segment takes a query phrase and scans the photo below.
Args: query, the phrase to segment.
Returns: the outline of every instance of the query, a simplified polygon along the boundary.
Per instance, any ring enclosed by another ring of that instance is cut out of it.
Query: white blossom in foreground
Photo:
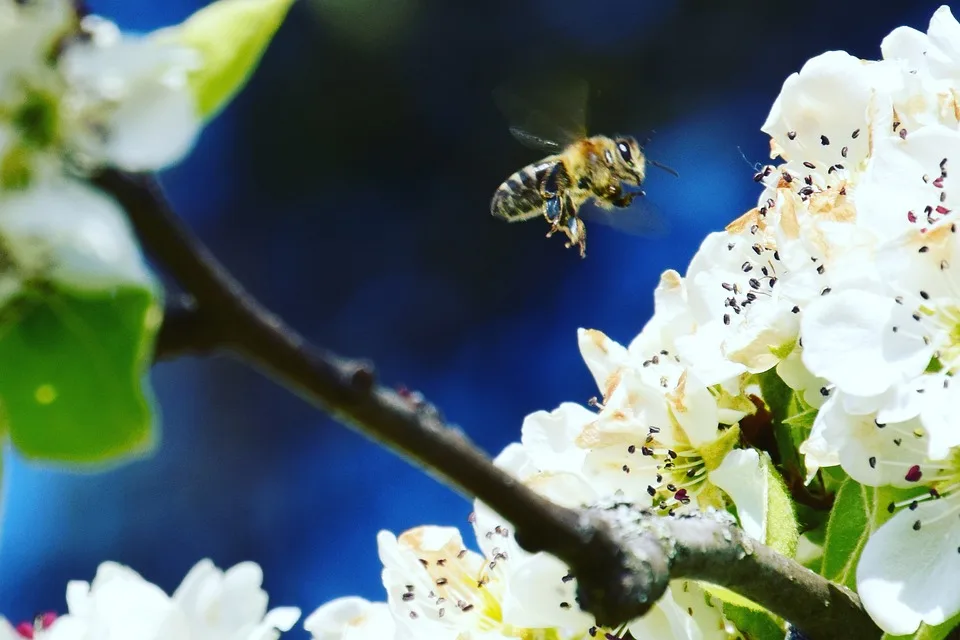
[[[160,170],[180,160],[194,144],[201,125],[186,76],[199,63],[194,51],[156,41],[153,37],[122,35],[116,25],[94,16],[78,17],[70,0],[0,0],[0,205],[0,251],[5,259],[0,274],[0,308],[43,281],[87,292],[123,286],[154,287],[129,224],[117,202],[83,180],[90,171],[110,167],[133,171]]]
[[[4,0],[0,5],[0,32],[4,35],[4,64],[0,65],[0,187],[19,190],[64,168],[83,169],[112,166],[135,171],[160,169],[180,159],[191,148],[201,125],[187,82],[187,73],[199,63],[194,51],[159,43],[149,37],[124,36],[112,22],[93,16],[78,18],[70,0]]]
[[[172,597],[128,567],[112,562],[101,563],[92,582],[72,581],[67,586],[67,613],[53,619],[52,615],[45,616],[32,625],[20,625],[15,629],[0,620],[0,639],[7,640],[5,633],[13,638],[30,637],[46,640],[102,640],[106,638],[121,638],[131,640],[276,640],[282,632],[291,629],[300,616],[299,608],[280,607],[267,611],[267,594],[261,589],[262,573],[258,565],[248,562],[238,564],[225,572],[218,569],[208,560],[203,560],[192,569]]]

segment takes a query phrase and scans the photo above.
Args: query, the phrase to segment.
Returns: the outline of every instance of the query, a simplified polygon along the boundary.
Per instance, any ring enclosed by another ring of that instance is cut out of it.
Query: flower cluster
[[[786,80],[761,130],[770,136],[771,164],[758,168],[758,205],[705,239],[685,272],[665,271],[654,294],[654,315],[626,346],[593,329],[578,331],[579,350],[599,389],[595,398],[526,416],[519,441],[506,447],[494,462],[517,480],[560,505],[578,509],[625,501],[666,518],[696,510],[729,510],[747,536],[791,557],[798,554],[798,524],[788,493],[807,485],[873,487],[895,497],[855,544],[840,547],[845,563],[856,566],[854,584],[868,613],[890,634],[912,634],[922,625],[942,625],[960,612],[960,435],[960,385],[952,380],[960,368],[960,253],[956,216],[960,190],[950,188],[960,151],[960,25],[946,6],[933,15],[927,33],[900,27],[883,39],[881,60],[866,61],[837,50],[815,57]],[[93,169],[112,166],[135,170],[159,168],[181,157],[200,127],[185,79],[195,61],[191,52],[153,38],[129,39],[103,20],[77,16],[67,0],[0,0],[0,27],[11,44],[0,68],[0,256],[18,268],[0,272],[0,304],[17,294],[35,270],[77,287],[98,286],[111,277],[103,260],[126,263],[125,277],[143,268],[135,244],[104,244],[102,230],[126,225],[115,204],[80,178]],[[727,639],[754,637],[753,622],[724,589],[677,578],[649,613],[618,628],[602,628],[577,602],[577,578],[557,557],[520,548],[509,522],[478,500],[471,518],[478,550],[470,550],[456,527],[427,526],[377,536],[385,602],[346,597],[324,604],[303,623],[315,639],[577,640],[590,638]],[[300,617],[297,608],[268,609],[258,566],[244,563],[224,573],[205,560],[194,568],[171,598],[125,567],[106,562],[91,583],[70,583],[67,614],[14,629],[0,620],[0,639],[24,637],[63,639],[115,637],[275,639]],[[804,462],[798,481],[783,461],[791,454]],[[69,239],[69,250],[59,251],[50,229]],[[835,505],[830,522],[846,515]]]
[[[251,562],[240,563],[225,571],[220,570],[209,560],[202,560],[192,568],[171,597],[128,567],[111,562],[101,564],[92,582],[73,581],[68,584],[66,595],[68,613],[59,617],[52,613],[38,615],[35,621],[12,626],[0,617],[0,640],[97,640],[105,638],[143,638],[189,640],[276,640],[282,632],[290,630],[300,617],[300,609],[292,607],[278,607],[267,611],[268,597],[261,587],[263,576],[259,566]]]
[[[865,61],[838,50],[818,55],[786,80],[762,130],[770,136],[772,164],[759,168],[754,179],[763,188],[756,207],[705,239],[685,273],[665,271],[655,293],[655,314],[626,347],[595,330],[579,331],[580,350],[600,389],[590,408],[572,403],[526,417],[520,443],[509,445],[496,462],[531,488],[566,506],[592,505],[614,496],[670,516],[688,509],[731,509],[748,535],[793,554],[797,546],[770,533],[777,518],[770,495],[784,488],[766,453],[750,447],[743,424],[759,414],[786,416],[805,462],[807,483],[832,466],[860,485],[893,488],[905,497],[888,505],[892,516],[865,540],[855,582],[869,615],[888,633],[913,633],[921,624],[940,625],[960,611],[960,417],[960,385],[951,380],[960,367],[960,254],[954,209],[960,206],[960,188],[951,189],[952,172],[960,167],[960,92],[960,26],[946,6],[934,14],[927,33],[900,27],[882,41],[882,60]],[[736,637],[738,633],[711,587],[690,581],[675,582],[653,612],[618,629],[600,629],[576,604],[574,576],[554,557],[522,551],[512,539],[509,524],[478,502],[473,521],[481,554],[466,550],[456,530],[429,526],[379,538],[387,603],[346,598],[324,605],[306,623],[316,637],[495,637],[566,638],[623,636],[666,638]],[[788,394],[764,397],[765,382],[773,378]]]
[[[113,200],[84,179],[94,171],[112,167],[130,171],[160,170],[178,161],[191,149],[202,126],[197,106],[188,85],[188,74],[200,64],[197,52],[148,35],[135,36],[121,32],[114,23],[94,15],[79,15],[72,0],[0,0],[0,146],[0,249],[4,265],[0,273],[0,307],[41,279],[89,291],[126,282],[149,283],[150,279],[122,211]]]

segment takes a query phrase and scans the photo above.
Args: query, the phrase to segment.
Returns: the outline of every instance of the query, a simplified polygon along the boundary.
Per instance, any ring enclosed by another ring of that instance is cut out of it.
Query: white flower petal
[[[247,640],[275,640],[280,637],[281,633],[291,630],[299,619],[301,612],[299,608],[295,607],[277,607],[266,613],[262,620],[247,637]]]
[[[813,374],[831,380],[843,391],[860,396],[871,396],[883,393],[893,384],[914,377],[924,370],[932,354],[932,349],[926,345],[920,336],[904,331],[894,331],[894,327],[910,327],[910,312],[891,298],[865,291],[853,290],[834,293],[816,300],[806,309],[802,319],[803,362]]]
[[[574,440],[587,424],[596,420],[597,414],[575,403],[565,402],[552,412],[538,411],[525,417],[521,430],[521,439],[523,446],[531,461],[542,471],[578,471],[582,466],[585,455],[585,451],[575,446]]]
[[[595,380],[598,388],[605,397],[611,392],[617,381],[617,374],[620,368],[628,363],[629,357],[627,349],[598,330],[589,330],[580,328],[578,332],[578,341],[582,357]]]
[[[771,136],[784,152],[780,154],[786,159],[821,162],[827,166],[840,161],[840,147],[846,145],[850,164],[859,163],[868,153],[869,135],[853,137],[853,131],[865,129],[873,108],[877,108],[874,85],[877,81],[867,70],[861,60],[843,51],[829,51],[807,61],[801,70],[787,78],[761,130]],[[821,135],[833,144],[823,145]]]
[[[536,553],[512,568],[507,592],[504,597],[503,618],[505,623],[525,628],[543,628],[564,627],[572,629],[586,629],[593,624],[592,617],[580,610],[576,603],[576,580],[563,580],[570,571],[560,560],[546,553]]]
[[[768,487],[766,477],[757,451],[752,449],[734,450],[727,454],[719,467],[709,473],[709,480],[725,492],[736,506],[741,526],[748,535],[761,542],[765,541]]]
[[[813,375],[802,362],[801,350],[798,346],[785,358],[778,363],[776,369],[777,375],[792,389],[801,393],[804,401],[812,407],[817,408],[822,406],[826,399],[821,390],[829,384],[826,379]]]
[[[698,447],[712,442],[717,439],[719,431],[719,412],[716,400],[707,387],[692,375],[687,375],[682,386],[678,387],[670,397],[673,415],[679,423],[694,447]]]
[[[90,118],[99,123],[97,129],[76,140],[83,151],[92,157],[95,162],[105,162],[130,171],[160,170],[180,160],[195,143],[201,124],[185,74],[199,62],[196,53],[179,47],[161,44],[149,38],[139,39],[128,36],[111,46],[101,46],[94,41],[69,47],[61,58],[60,66],[67,81],[77,93],[78,109],[92,111]]]
[[[54,282],[84,291],[107,289],[123,285],[155,286],[153,278],[146,266],[129,222],[119,205],[108,196],[80,181],[63,179],[39,184],[23,192],[15,192],[0,198],[0,234],[10,248],[16,262],[22,269],[47,274]]]
[[[337,598],[323,605],[310,614],[304,621],[303,626],[311,635],[313,640],[369,640],[375,638],[388,640],[394,636],[395,626],[386,603],[378,602],[374,603],[355,596]]]
[[[724,350],[726,355],[731,361],[743,364],[750,373],[760,373],[776,366],[780,359],[776,352],[796,340],[799,330],[799,321],[797,315],[791,312],[790,308],[778,305],[768,304],[751,308],[739,331],[725,342]]]
[[[952,448],[960,446],[960,429],[957,422],[957,408],[960,404],[960,391],[955,384],[944,388],[937,376],[932,384],[928,385],[924,397],[914,392],[909,397],[916,398],[923,397],[924,401],[920,418],[929,438],[927,442],[927,454],[931,459],[940,460],[950,457]]]
[[[186,87],[172,87],[161,85],[151,85],[143,88],[126,99],[112,114],[106,125],[110,132],[101,150],[104,159],[112,165],[131,171],[147,171],[164,169],[182,159],[194,146],[200,131],[200,124],[192,97]]]
[[[957,587],[957,577],[960,573],[960,528],[957,517],[960,512],[960,506],[955,497],[922,503],[916,510],[903,509],[869,538],[857,566],[857,589],[866,610],[884,631],[893,635],[913,634],[921,622],[931,625],[940,624],[960,611],[960,591]]]

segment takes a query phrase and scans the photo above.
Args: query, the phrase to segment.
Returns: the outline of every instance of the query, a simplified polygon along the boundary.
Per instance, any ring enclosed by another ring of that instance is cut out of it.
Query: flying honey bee
[[[626,211],[638,196],[646,196],[641,187],[645,179],[647,165],[657,166],[677,176],[674,170],[647,158],[640,143],[633,136],[586,135],[587,84],[579,79],[566,81],[560,88],[560,101],[554,94],[551,114],[529,105],[515,94],[501,88],[493,93],[499,107],[511,122],[510,133],[528,148],[551,152],[548,156],[515,172],[498,187],[491,201],[491,215],[509,222],[520,222],[543,216],[550,225],[547,238],[560,231],[569,239],[564,247],[578,246],[581,257],[585,257],[586,231],[581,215],[627,232],[642,235],[660,235],[665,229],[665,222],[648,204]],[[581,208],[591,199],[596,208]]]

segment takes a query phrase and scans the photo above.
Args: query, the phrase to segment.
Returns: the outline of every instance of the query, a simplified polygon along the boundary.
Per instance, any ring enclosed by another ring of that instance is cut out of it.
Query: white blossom
[[[172,597],[130,568],[114,562],[101,563],[92,582],[76,580],[67,584],[67,613],[56,618],[42,634],[43,640],[102,640],[106,638],[127,638],[132,640],[277,640],[281,632],[291,629],[300,615],[299,608],[281,607],[267,611],[267,594],[260,588],[262,574],[258,565],[248,562],[239,564],[224,572],[218,569],[208,560],[203,560],[192,569]]]
[[[648,613],[619,629],[599,629],[589,615],[580,610],[576,595],[577,582],[575,577],[561,561],[547,553],[529,553],[517,545],[510,525],[483,503],[477,500],[473,520],[477,539],[486,556],[496,556],[500,579],[505,586],[502,597],[504,620],[526,628],[562,626],[565,631],[564,637],[581,638],[623,637],[623,630],[629,630],[633,637],[686,640],[709,638],[728,640],[739,637],[736,629],[723,615],[720,603],[706,593],[695,581],[675,580]],[[549,456],[537,445],[545,441],[557,441],[569,436],[570,427],[584,417],[582,408],[575,409],[576,405],[566,404],[549,414],[537,411],[524,421],[523,444],[511,444],[496,458],[496,464],[557,504],[573,508],[591,506],[603,501],[603,494],[571,467],[554,465],[557,459]]]
[[[194,566],[171,597],[185,614],[194,637],[210,640],[268,640],[279,636],[276,630],[288,632],[300,617],[300,609],[293,607],[280,607],[267,611],[268,595],[262,588],[263,572],[257,563],[247,561],[237,564],[225,571],[218,568],[207,558]]]
[[[0,221],[0,308],[42,281],[89,292],[124,286],[155,288],[154,280],[141,258],[138,244],[117,202],[83,181],[91,172],[108,166],[133,171],[161,170],[180,160],[194,144],[201,125],[187,77],[199,62],[195,51],[161,42],[154,37],[123,34],[114,24],[95,16],[78,17],[70,0],[0,0]]]
[[[311,635],[312,640],[389,640],[394,637],[396,626],[388,605],[383,602],[371,602],[357,596],[348,596],[333,600],[319,607],[304,620],[303,626]]]
[[[110,21],[91,15],[79,20],[69,0],[4,0],[0,12],[0,30],[14,35],[3,40],[5,64],[0,67],[0,182],[4,188],[20,189],[64,169],[91,169],[109,165],[133,171],[161,169],[180,159],[192,145],[201,125],[186,76],[199,62],[195,52],[151,39],[123,34]]]
[[[618,495],[639,504],[649,504],[667,514],[689,507],[724,507],[736,502],[742,524],[750,535],[763,541],[766,510],[766,482],[757,451],[736,448],[737,421],[755,408],[745,397],[728,395],[720,388],[707,387],[680,364],[680,358],[663,349],[642,360],[598,331],[580,331],[581,351],[604,394],[601,412],[576,435],[576,445],[585,450],[584,473],[602,495]]]

